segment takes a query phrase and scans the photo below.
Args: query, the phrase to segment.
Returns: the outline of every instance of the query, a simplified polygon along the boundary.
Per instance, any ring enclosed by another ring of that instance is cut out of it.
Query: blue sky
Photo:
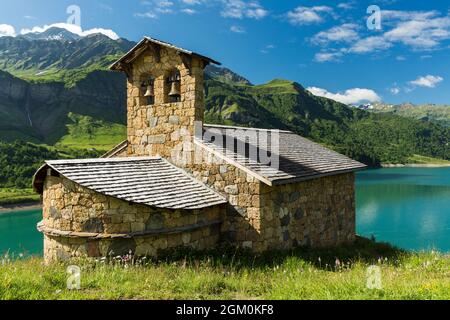
[[[256,84],[267,82],[275,78],[284,78],[297,81],[314,93],[349,103],[380,100],[392,103],[404,102],[450,104],[450,5],[448,1],[434,0],[427,1],[409,0],[349,1],[291,0],[131,0],[127,1],[111,0],[50,0],[44,1],[17,0],[6,2],[2,0],[0,15],[0,35],[15,35],[58,23],[65,23],[69,16],[66,11],[68,5],[78,5],[81,10],[81,28],[87,35],[93,27],[111,30],[102,32],[136,41],[145,35],[161,39],[212,57]],[[381,29],[368,29],[367,22],[370,15],[366,12],[370,5],[378,5],[381,10]]]

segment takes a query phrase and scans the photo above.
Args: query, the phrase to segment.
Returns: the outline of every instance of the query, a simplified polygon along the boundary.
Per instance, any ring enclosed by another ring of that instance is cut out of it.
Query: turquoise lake
[[[406,249],[416,250],[435,249],[444,252],[450,252],[450,168],[388,168],[384,169],[368,170],[357,174],[356,184],[357,234],[369,237],[373,235],[379,241],[385,241]],[[0,254],[8,250],[12,253],[42,254],[42,236],[36,230],[36,224],[41,218],[41,210],[8,213],[0,213]]]
[[[369,170],[357,174],[356,190],[357,232],[362,235],[367,236],[375,235],[376,240],[389,242],[400,247],[413,250],[434,249],[444,252],[450,252],[450,168],[392,168]]]

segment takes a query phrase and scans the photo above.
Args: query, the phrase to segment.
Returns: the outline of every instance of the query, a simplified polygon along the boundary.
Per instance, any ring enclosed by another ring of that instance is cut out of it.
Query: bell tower
[[[128,156],[159,156],[169,159],[173,158],[174,150],[179,150],[194,137],[196,126],[203,124],[204,114],[204,69],[208,63],[220,64],[218,62],[206,57],[161,41],[146,37],[117,62],[112,65],[111,69],[125,72],[127,76],[127,116]]]

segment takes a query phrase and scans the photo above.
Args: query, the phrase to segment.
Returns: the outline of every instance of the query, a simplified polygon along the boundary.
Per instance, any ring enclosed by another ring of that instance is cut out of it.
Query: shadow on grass
[[[379,243],[362,237],[358,237],[353,243],[331,248],[313,248],[303,247],[290,250],[280,251],[272,251],[259,254],[255,254],[249,251],[226,246],[212,250],[203,251],[199,251],[187,249],[179,250],[171,250],[165,251],[160,254],[159,262],[180,264],[181,263],[185,266],[197,266],[207,262],[210,266],[239,269],[244,268],[270,268],[279,266],[291,259],[295,259],[302,260],[320,269],[329,270],[333,270],[340,266],[351,264],[358,261],[369,264],[374,264],[381,260],[387,259],[389,263],[396,264],[408,252],[386,243]]]

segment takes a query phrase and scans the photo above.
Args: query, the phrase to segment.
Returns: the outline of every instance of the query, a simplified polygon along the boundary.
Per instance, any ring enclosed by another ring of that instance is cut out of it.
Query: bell
[[[171,83],[171,89],[169,93],[169,96],[173,97],[177,97],[180,96],[180,83],[177,81],[175,81]]]
[[[152,85],[148,85],[147,88],[147,89],[144,95],[146,97],[153,97],[154,95],[154,89]]]

